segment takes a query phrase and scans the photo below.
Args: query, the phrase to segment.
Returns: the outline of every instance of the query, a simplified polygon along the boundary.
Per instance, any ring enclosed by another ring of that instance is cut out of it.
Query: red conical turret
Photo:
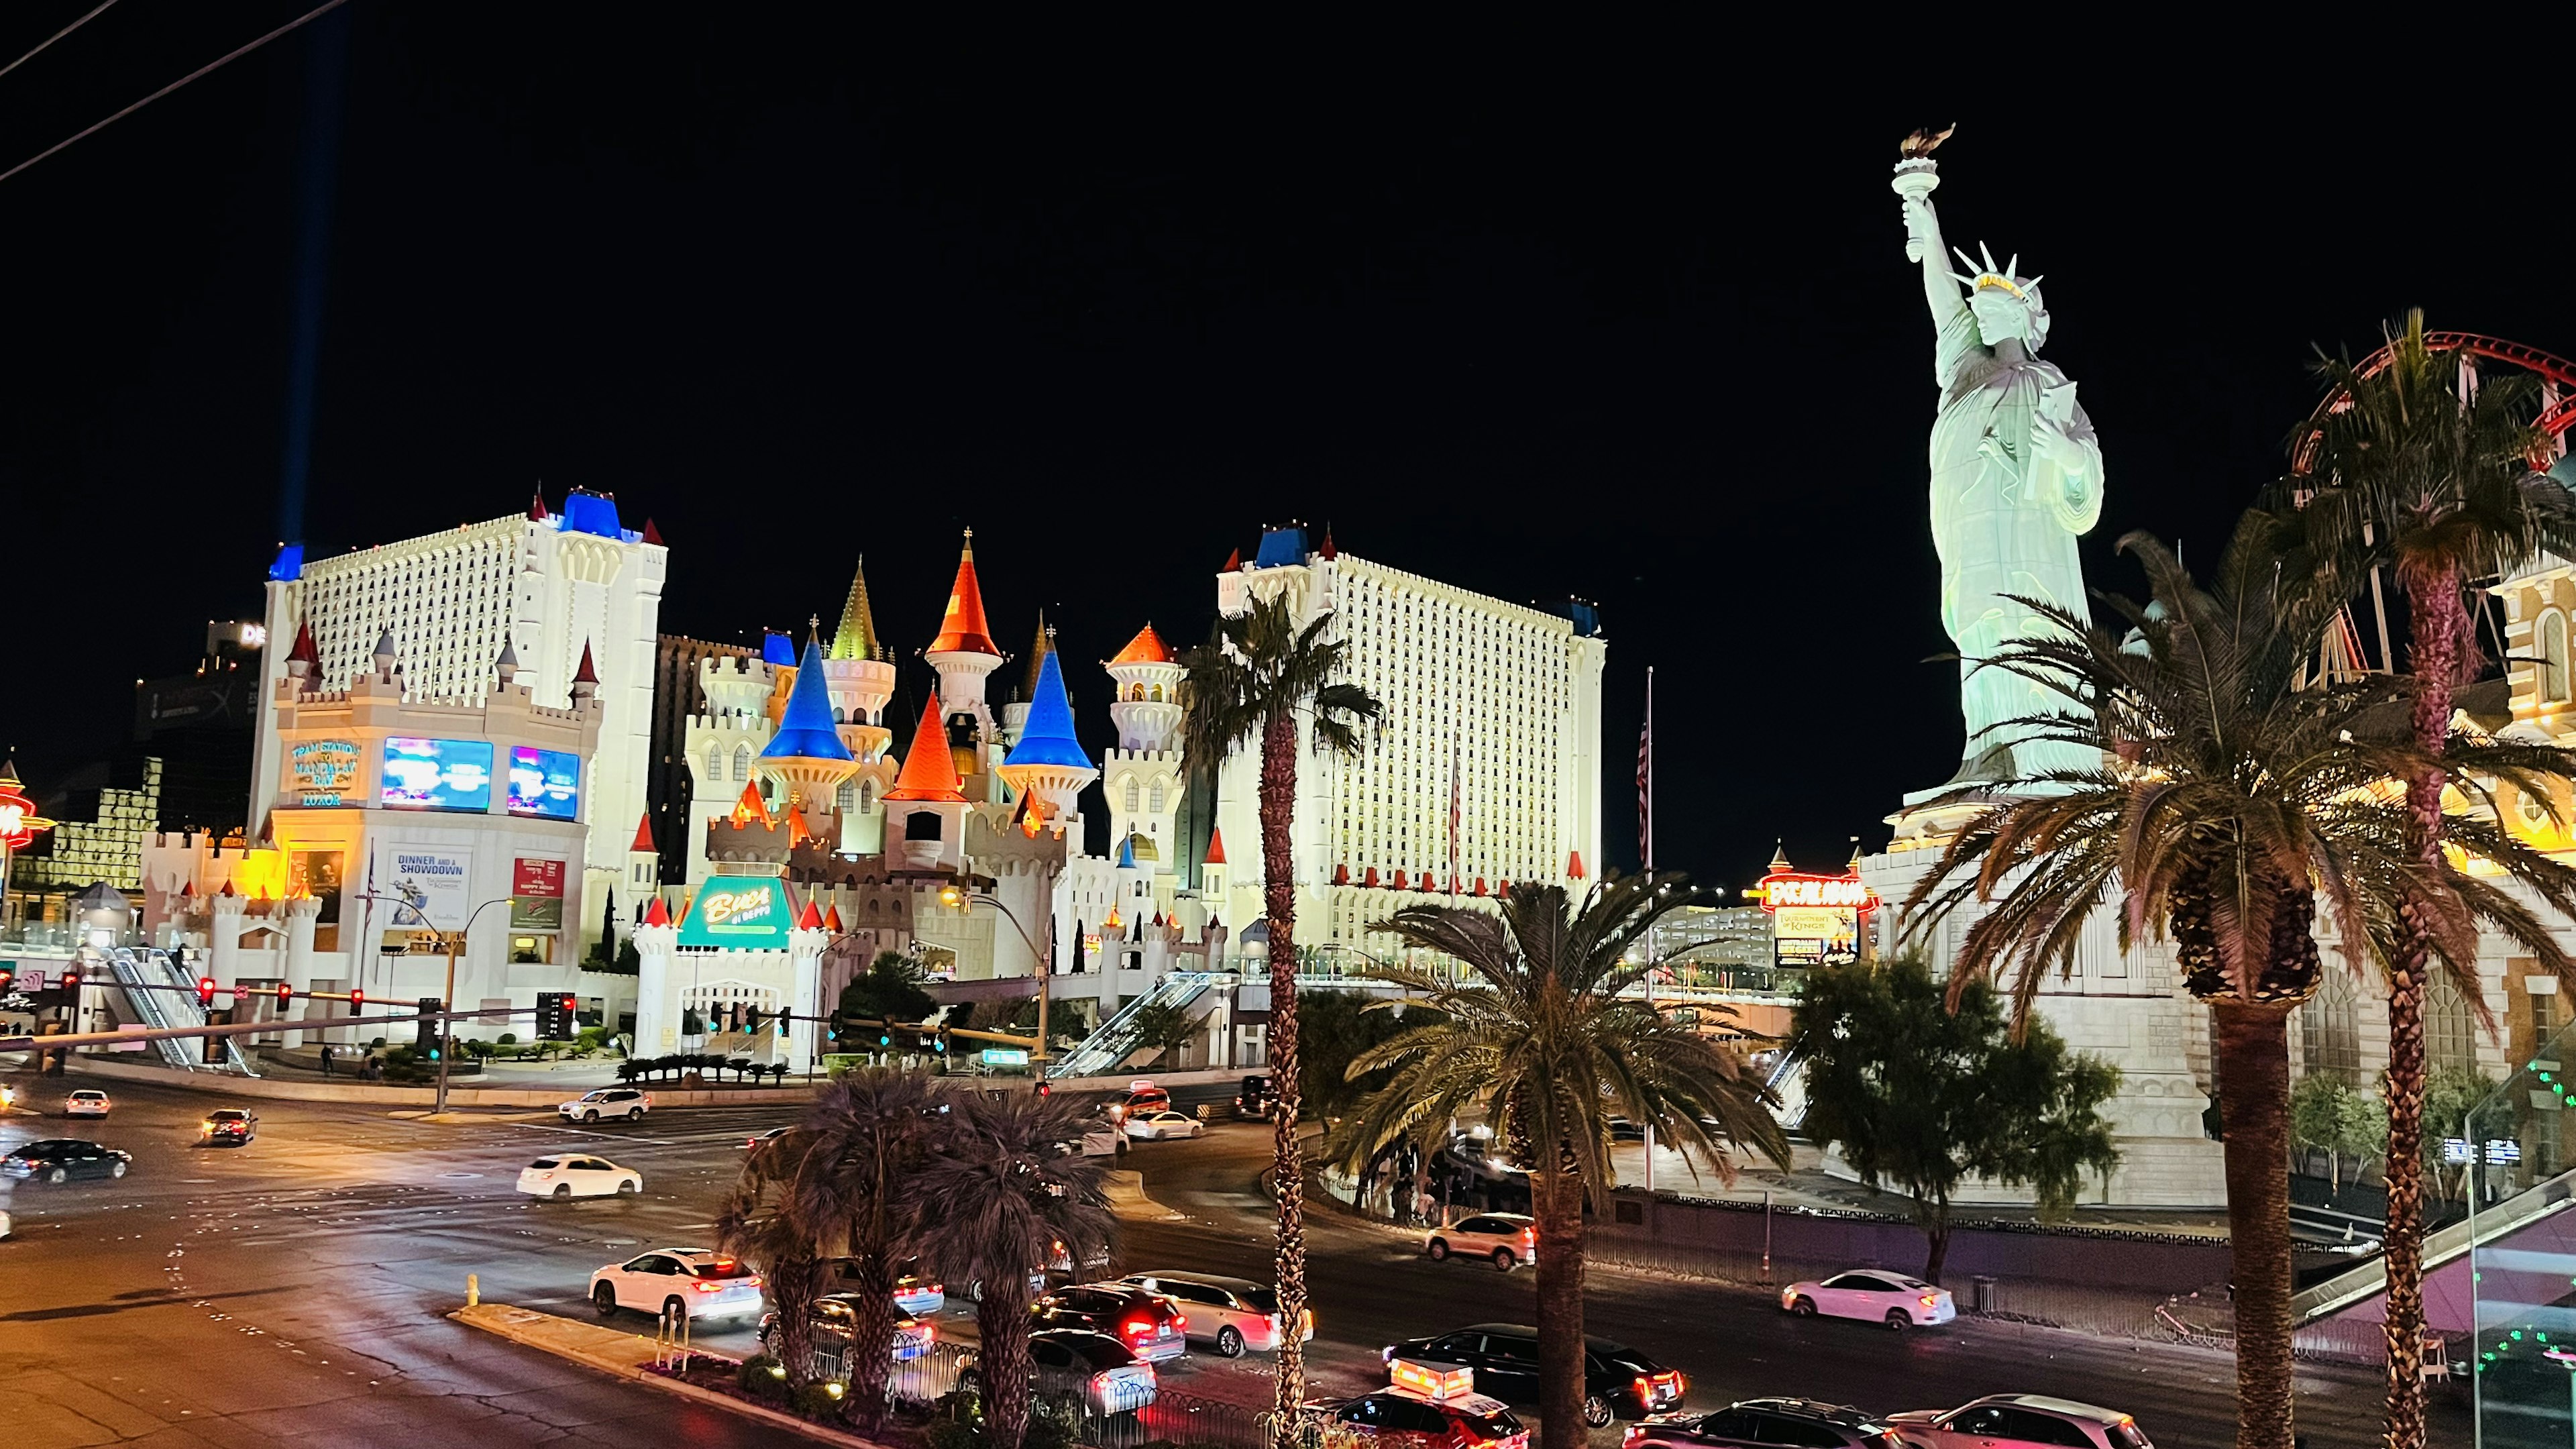
[[[924,653],[976,653],[1000,658],[1002,652],[991,640],[977,576],[971,542],[971,530],[967,532],[959,566],[945,612],[941,630]]]
[[[652,835],[650,814],[648,810],[640,819],[637,832],[630,846],[630,852],[641,853],[658,853]]]
[[[934,694],[928,701],[911,748],[906,755],[895,787],[882,798],[889,802],[916,801],[966,803],[942,723],[939,698]]]

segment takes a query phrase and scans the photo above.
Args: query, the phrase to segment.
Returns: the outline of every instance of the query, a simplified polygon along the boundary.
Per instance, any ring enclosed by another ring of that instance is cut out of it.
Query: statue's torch
[[[1892,188],[1905,202],[1928,204],[1928,198],[1939,184],[1936,161],[1927,155],[1905,157],[1896,164],[1891,183]],[[1907,205],[1904,212],[1908,233],[1906,252],[1908,260],[1919,263],[1923,260],[1926,238],[1918,222],[1921,212],[1915,205]]]

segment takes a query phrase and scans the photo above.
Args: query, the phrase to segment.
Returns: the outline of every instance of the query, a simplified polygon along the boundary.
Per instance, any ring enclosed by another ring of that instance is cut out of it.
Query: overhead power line
[[[339,7],[347,0],[328,0],[314,9],[148,95],[0,174],[1,183],[159,99]]]
[[[52,35],[16,60],[0,68],[0,76],[4,76],[27,62],[113,5],[117,0],[102,0],[99,4]]]

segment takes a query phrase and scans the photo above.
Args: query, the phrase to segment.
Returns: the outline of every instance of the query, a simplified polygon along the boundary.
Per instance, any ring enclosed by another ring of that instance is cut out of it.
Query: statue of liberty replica
[[[2104,467],[2098,440],[2067,375],[2037,356],[2051,324],[2036,277],[2017,276],[2017,254],[1999,269],[1981,242],[1977,258],[1947,249],[1930,196],[1940,181],[1931,152],[1949,132],[1935,134],[1918,132],[1904,143],[1892,184],[1902,201],[1909,260],[1919,264],[1936,337],[1934,380],[1942,392],[1929,450],[1931,527],[1942,568],[1942,621],[1959,654],[1966,740],[1961,769],[1946,788],[2099,767],[2100,759],[2077,747],[2025,738],[2007,723],[2063,704],[2031,681],[1980,666],[2011,639],[2054,628],[2015,597],[2044,600],[2084,616],[2089,610],[2076,542],[2099,518]],[[1964,270],[1949,270],[1953,254]]]

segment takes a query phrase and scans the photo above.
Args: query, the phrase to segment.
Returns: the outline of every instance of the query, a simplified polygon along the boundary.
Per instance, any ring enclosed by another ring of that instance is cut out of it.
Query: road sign
[[[981,1051],[980,1058],[983,1065],[990,1066],[1024,1067],[1029,1064],[1030,1054],[1027,1050],[1010,1048],[986,1048]]]

